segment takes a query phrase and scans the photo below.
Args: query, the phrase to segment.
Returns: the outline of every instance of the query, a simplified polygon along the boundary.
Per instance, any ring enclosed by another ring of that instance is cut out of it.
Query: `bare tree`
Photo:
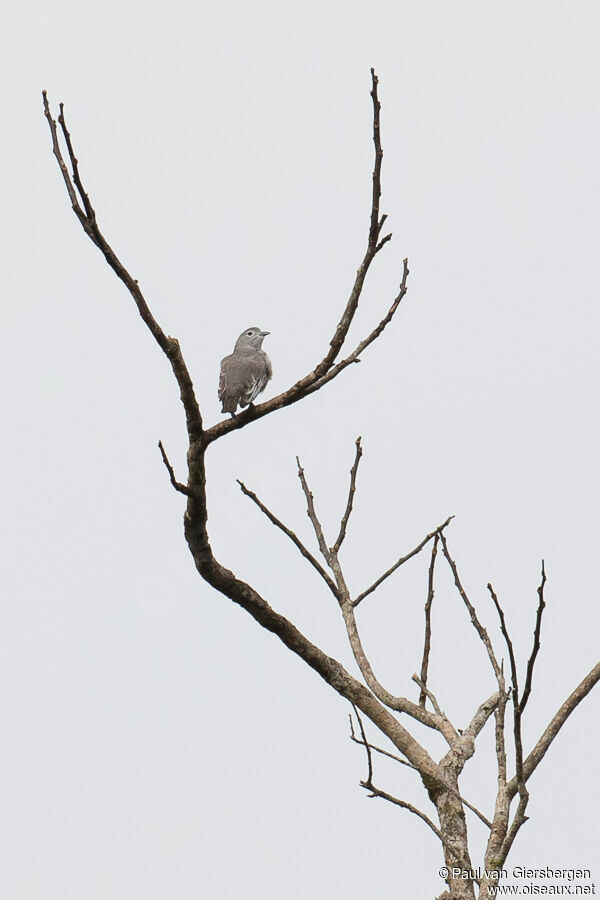
[[[161,441],[158,445],[173,488],[187,498],[184,519],[185,538],[201,578],[243,608],[264,628],[272,632],[352,706],[351,738],[366,749],[367,777],[360,783],[370,796],[382,798],[414,814],[431,829],[441,843],[447,873],[445,898],[494,897],[496,881],[526,816],[529,779],[567,719],[600,678],[600,661],[565,700],[531,750],[524,752],[521,723],[531,695],[545,601],[546,574],[543,562],[532,645],[521,690],[513,646],[504,611],[491,583],[487,588],[496,611],[510,666],[509,682],[490,638],[464,588],[446,536],[451,516],[354,597],[348,588],[340,557],[352,511],[362,450],[361,439],[357,439],[346,504],[340,518],[339,530],[332,544],[325,535],[305,471],[297,459],[298,476],[318,549],[318,556],[242,481],[239,487],[277,529],[283,532],[322,579],[339,607],[348,640],[363,679],[353,677],[343,666],[306,638],[291,621],[276,611],[255,589],[214,558],[207,527],[206,473],[205,458],[207,448],[218,440],[316,392],[356,361],[390,324],[407,291],[408,262],[405,258],[400,286],[385,315],[351,351],[343,351],[370,266],[392,236],[382,231],[387,217],[380,214],[382,154],[377,75],[371,70],[375,159],[367,245],[350,294],[324,356],[311,371],[279,395],[205,429],[189,372],[177,340],[165,333],[153,315],[136,280],[130,274],[100,230],[94,208],[83,185],[62,103],[57,123],[52,116],[45,91],[42,98],[55,154],[73,210],[84,230],[128,290],[144,322],[170,364],[180,391],[188,438],[186,480],[178,480]],[[419,692],[417,701],[392,694],[377,678],[361,642],[354,611],[409,559],[429,551],[423,654],[420,673],[412,675]],[[481,702],[465,728],[458,728],[444,713],[429,685],[428,672],[431,647],[431,615],[438,555],[449,568],[458,593],[485,652],[494,677],[495,691]],[[495,724],[495,772],[489,774],[497,783],[494,809],[486,816],[463,796],[459,781],[467,762],[473,755],[478,737],[492,716]],[[374,755],[382,754],[417,773],[434,808],[431,816],[374,785]],[[468,847],[467,812],[477,817],[489,834],[484,861],[474,868]],[[447,744],[447,752],[436,761],[410,730],[411,720],[439,733]],[[396,753],[379,746],[367,737],[363,716],[392,743]],[[513,719],[507,726],[506,713],[509,703]],[[514,759],[514,772],[509,772],[507,758]]]

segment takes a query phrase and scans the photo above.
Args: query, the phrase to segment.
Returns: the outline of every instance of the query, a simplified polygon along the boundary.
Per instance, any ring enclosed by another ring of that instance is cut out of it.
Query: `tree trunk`
[[[446,777],[455,791],[436,788],[430,789],[429,794],[437,809],[442,837],[445,863],[448,873],[446,879],[448,890],[441,895],[439,899],[475,900],[474,878],[468,877],[472,867],[468,846],[467,824],[463,805],[458,794],[458,783],[453,771],[447,770]]]

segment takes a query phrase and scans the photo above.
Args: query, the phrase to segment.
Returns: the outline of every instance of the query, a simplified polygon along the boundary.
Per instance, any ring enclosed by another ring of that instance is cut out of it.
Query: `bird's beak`
[[[261,333],[260,333],[262,337],[268,336],[271,333],[267,331],[261,331]]]

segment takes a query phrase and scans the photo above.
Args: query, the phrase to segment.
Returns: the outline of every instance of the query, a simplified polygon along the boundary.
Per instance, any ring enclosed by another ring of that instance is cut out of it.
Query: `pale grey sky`
[[[312,672],[196,576],[181,533],[182,500],[169,486],[155,443],[161,437],[182,472],[185,430],[173,379],[126,293],[74,220],[51,150],[40,94],[65,103],[81,167],[103,231],[139,282],[166,332],[179,336],[208,422],[220,419],[216,393],[219,361],[249,323],[272,331],[265,344],[276,371],[268,394],[282,390],[321,358],[363,252],[367,229],[371,168],[369,66],[379,72],[384,151],[383,202],[395,238],[375,265],[351,338],[378,321],[397,289],[403,256],[410,259],[409,294],[390,329],[358,365],[321,393],[222,441],[209,452],[210,526],[215,553],[312,638],[354,670],[331,597],[236,487],[239,476],[310,540],[293,458],[300,454],[331,533],[344,501],[355,436],[362,433],[365,450],[345,557],[350,584],[358,590],[452,512],[449,543],[485,622],[497,634],[485,586],[491,578],[505,604],[522,662],[528,653],[542,555],[548,570],[546,622],[524,739],[529,749],[556,709],[598,658],[598,295],[596,265],[599,197],[600,107],[597,4],[590,2],[463,2],[303,3],[106,3],[94,6],[61,1],[13,5],[1,46],[4,134],[1,148],[4,435],[2,445],[4,582],[0,644],[2,740],[0,896],[14,900],[216,900],[395,897],[428,898],[441,891],[439,848],[428,830],[408,814],[364,796],[365,761],[348,739],[347,708]],[[597,744],[600,689],[575,713],[531,782],[530,818],[509,860],[513,865],[596,867]],[[415,694],[409,678],[420,662],[425,560],[388,583],[363,609],[359,623],[378,674],[393,691]],[[441,582],[436,600],[431,679],[443,706],[461,725],[494,685],[459,599]],[[465,793],[489,811],[494,787],[488,733],[465,775]],[[426,807],[417,779],[380,765],[380,785]],[[474,862],[485,836],[472,820]],[[465,653],[450,652],[457,635]]]

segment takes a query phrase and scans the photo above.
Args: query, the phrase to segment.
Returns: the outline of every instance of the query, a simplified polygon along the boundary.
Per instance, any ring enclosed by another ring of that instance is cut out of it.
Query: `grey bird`
[[[252,404],[253,400],[264,390],[272,375],[272,367],[268,356],[262,348],[262,341],[270,333],[255,326],[246,329],[237,339],[233,353],[225,357],[221,363],[218,397],[222,404],[222,412],[234,416],[238,405],[242,408]]]

